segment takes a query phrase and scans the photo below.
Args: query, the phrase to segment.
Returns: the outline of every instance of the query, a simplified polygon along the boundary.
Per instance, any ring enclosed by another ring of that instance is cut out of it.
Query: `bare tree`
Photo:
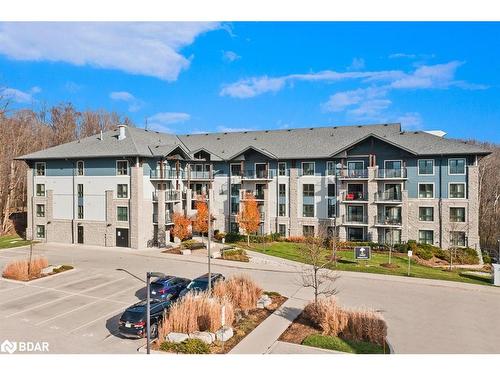
[[[330,251],[323,245],[326,243],[324,235],[319,237],[307,237],[304,244],[299,247],[299,251],[304,261],[309,266],[304,266],[301,276],[302,276],[302,286],[314,289],[314,299],[316,304],[318,300],[318,296],[323,295],[328,296],[332,296],[336,294],[337,290],[335,286],[335,282],[339,278],[339,274],[327,268],[334,263]]]

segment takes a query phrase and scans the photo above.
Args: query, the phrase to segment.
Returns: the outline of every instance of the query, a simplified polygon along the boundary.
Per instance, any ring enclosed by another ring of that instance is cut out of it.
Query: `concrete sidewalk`
[[[302,311],[307,301],[292,296],[286,302],[239,343],[230,351],[230,354],[263,354],[267,353],[281,335]]]

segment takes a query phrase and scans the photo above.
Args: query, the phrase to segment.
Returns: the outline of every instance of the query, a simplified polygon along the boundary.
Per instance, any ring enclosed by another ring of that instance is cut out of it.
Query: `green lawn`
[[[384,348],[376,344],[365,342],[356,342],[333,336],[326,336],[318,334],[314,334],[305,338],[302,343],[304,345],[349,353],[358,354],[381,354],[388,353],[387,349],[384,353]]]
[[[367,272],[372,273],[392,275],[407,276],[408,258],[404,254],[393,253],[391,263],[400,266],[397,268],[390,268],[382,267],[381,264],[388,263],[388,252],[380,253],[372,253],[372,258],[367,261],[362,261],[356,262],[353,251],[338,251],[337,256],[342,258],[337,263],[336,269],[344,271]],[[424,266],[412,261],[411,268],[410,277],[455,281],[486,285],[491,285],[491,279],[484,277],[464,274],[463,271],[454,270],[450,271]],[[302,244],[283,242],[275,242],[266,244],[251,244],[250,250],[260,252],[265,254],[300,262],[305,262],[298,249]],[[331,255],[331,250],[325,250],[325,257]],[[332,264],[329,268],[335,268]],[[245,246],[245,244],[240,244],[240,246]]]
[[[31,244],[30,243],[30,241],[24,240],[16,235],[10,235],[8,236],[1,236],[0,239],[0,249],[17,247],[27,245]]]

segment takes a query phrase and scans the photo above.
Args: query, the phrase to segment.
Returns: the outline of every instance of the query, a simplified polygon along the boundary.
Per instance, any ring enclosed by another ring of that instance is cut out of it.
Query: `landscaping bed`
[[[333,304],[333,311],[330,305],[321,309],[319,313],[311,313],[311,307],[315,304],[311,302],[306,308],[281,335],[277,340],[291,343],[316,347],[331,350],[355,354],[389,354],[390,350],[385,338],[386,333],[385,322],[373,312],[344,310]],[[315,324],[309,316],[316,315],[317,322]]]
[[[192,240],[188,240],[181,242],[179,246],[167,249],[162,251],[164,253],[182,255],[184,250],[189,252],[199,250],[205,250],[206,248],[206,244],[195,240],[190,239]]]
[[[8,263],[5,267],[2,273],[2,278],[20,281],[30,281],[56,274],[58,274],[73,269],[73,266],[67,265],[49,265],[47,259],[43,257],[36,257],[32,259],[31,264],[29,264],[29,260],[19,260]]]
[[[250,259],[247,254],[245,250],[240,248],[234,248],[230,247],[222,250],[221,259],[226,260],[238,261],[245,262],[249,262]]]

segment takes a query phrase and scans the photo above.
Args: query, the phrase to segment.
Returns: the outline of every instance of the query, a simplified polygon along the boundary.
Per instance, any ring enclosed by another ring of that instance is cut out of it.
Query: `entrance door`
[[[129,229],[121,228],[117,228],[116,231],[116,246],[119,247],[129,247]]]
[[[83,244],[84,242],[84,227],[82,226],[78,226],[77,229],[77,243],[79,244]]]

